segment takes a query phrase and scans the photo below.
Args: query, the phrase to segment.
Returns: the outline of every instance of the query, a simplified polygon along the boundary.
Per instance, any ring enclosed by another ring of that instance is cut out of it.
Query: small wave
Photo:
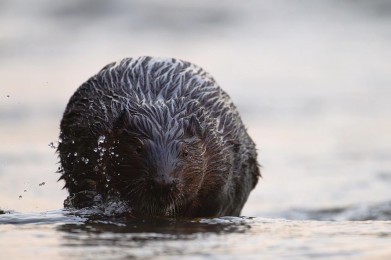
[[[364,204],[356,205],[345,207],[339,207],[323,209],[306,209],[298,208],[287,211],[285,211],[279,215],[284,218],[294,220],[336,220],[341,221],[346,220],[355,221],[378,220],[391,220],[391,201],[381,202],[383,203],[369,204]]]
[[[0,215],[0,225],[5,224],[45,224],[68,223],[82,223],[86,219],[82,217],[71,213],[73,212],[63,209],[61,210],[56,210],[43,212],[33,213],[22,213],[10,211],[4,212],[4,214]]]
[[[11,213],[9,211],[5,211],[1,209],[0,210],[0,215],[8,213]]]
[[[143,240],[143,237],[136,236],[133,234],[141,234],[150,233],[147,237],[149,239],[156,234],[156,239],[176,239],[184,236],[190,239],[195,237],[200,233],[218,234],[225,233],[240,233],[250,229],[252,224],[258,220],[256,218],[246,217],[231,217],[209,218],[167,218],[163,217],[159,218],[134,218],[129,215],[121,215],[114,214],[110,215],[107,211],[103,211],[98,208],[85,208],[83,209],[65,209],[34,213],[4,212],[0,217],[0,225],[13,225],[17,226],[26,225],[53,225],[57,226],[57,230],[73,234],[81,232],[106,232],[122,234],[127,233],[132,234],[133,238]]]

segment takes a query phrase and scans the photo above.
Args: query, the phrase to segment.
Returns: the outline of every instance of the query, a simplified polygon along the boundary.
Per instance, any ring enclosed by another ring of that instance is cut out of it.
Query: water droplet
[[[108,188],[110,186],[107,184],[105,184],[105,187]]]
[[[94,148],[93,151],[96,152],[99,150],[96,148]]]
[[[24,190],[24,192],[27,192],[27,190]]]
[[[19,195],[19,199],[23,198],[22,197],[22,195]]]
[[[56,148],[53,142],[51,142],[47,145],[51,148],[54,149],[56,149]]]
[[[73,144],[76,142],[73,140],[70,142]]]
[[[85,162],[84,160],[85,164],[87,164],[89,163],[89,159],[87,158],[85,158]]]
[[[58,143],[62,143],[63,142],[62,138],[59,138],[58,141]]]
[[[100,136],[98,139],[98,144],[100,144],[104,143],[106,137],[104,136]]]
[[[76,152],[75,151],[74,156],[77,156],[79,154]]]
[[[38,185],[40,186],[44,186],[45,184],[45,182],[43,182]]]

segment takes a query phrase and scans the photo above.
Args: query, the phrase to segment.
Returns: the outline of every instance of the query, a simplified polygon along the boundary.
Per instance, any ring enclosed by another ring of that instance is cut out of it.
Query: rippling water
[[[238,2],[233,0],[184,2],[177,0],[90,1],[4,0],[0,2],[0,214],[0,237],[0,259],[71,258],[172,258],[181,255],[191,258],[284,258],[391,259],[390,243],[391,197],[391,76],[391,3],[386,0],[362,1],[328,1],[270,0]],[[234,100],[259,150],[263,178],[250,196],[242,215],[254,217],[189,220],[137,220],[113,218],[86,211],[82,212],[59,210],[66,195],[56,173],[58,160],[52,148],[57,142],[59,121],[68,99],[79,85],[109,62],[130,56],[141,55],[172,56],[197,63],[209,71]]]
[[[169,219],[150,219],[142,220],[99,218],[89,219],[91,215],[62,210],[33,214],[9,214],[0,218],[0,241],[1,249],[0,256],[16,256],[22,259],[30,258],[39,259],[49,258],[62,259],[127,259],[131,258],[160,259],[174,259],[184,256],[189,259],[209,258],[218,259],[266,259],[287,258],[292,259],[315,258],[336,258],[385,259],[390,256],[391,221],[340,221],[336,222],[326,221],[306,221],[242,217],[226,217],[214,219],[177,220]]]

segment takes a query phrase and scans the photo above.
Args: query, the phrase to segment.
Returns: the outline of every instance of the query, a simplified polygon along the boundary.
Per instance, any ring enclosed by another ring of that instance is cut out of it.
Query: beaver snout
[[[155,174],[152,178],[150,178],[148,182],[151,190],[160,193],[169,193],[176,192],[178,189],[179,180],[176,178],[166,174],[162,173],[157,173],[159,174]]]

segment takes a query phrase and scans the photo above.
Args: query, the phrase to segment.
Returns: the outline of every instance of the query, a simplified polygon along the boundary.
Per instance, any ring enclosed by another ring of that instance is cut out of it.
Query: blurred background
[[[211,73],[236,104],[248,129],[258,148],[263,178],[251,195],[242,215],[251,216],[298,218],[309,212],[340,212],[354,209],[367,214],[384,214],[391,217],[391,4],[389,0],[332,0],[328,1],[288,0],[209,1],[153,0],[112,1],[94,0],[77,1],[39,0],[0,0],[0,208],[23,212],[42,211],[61,208],[66,195],[56,173],[58,159],[50,143],[56,144],[63,110],[76,88],[110,62],[124,58],[145,55],[180,58],[198,64]]]

